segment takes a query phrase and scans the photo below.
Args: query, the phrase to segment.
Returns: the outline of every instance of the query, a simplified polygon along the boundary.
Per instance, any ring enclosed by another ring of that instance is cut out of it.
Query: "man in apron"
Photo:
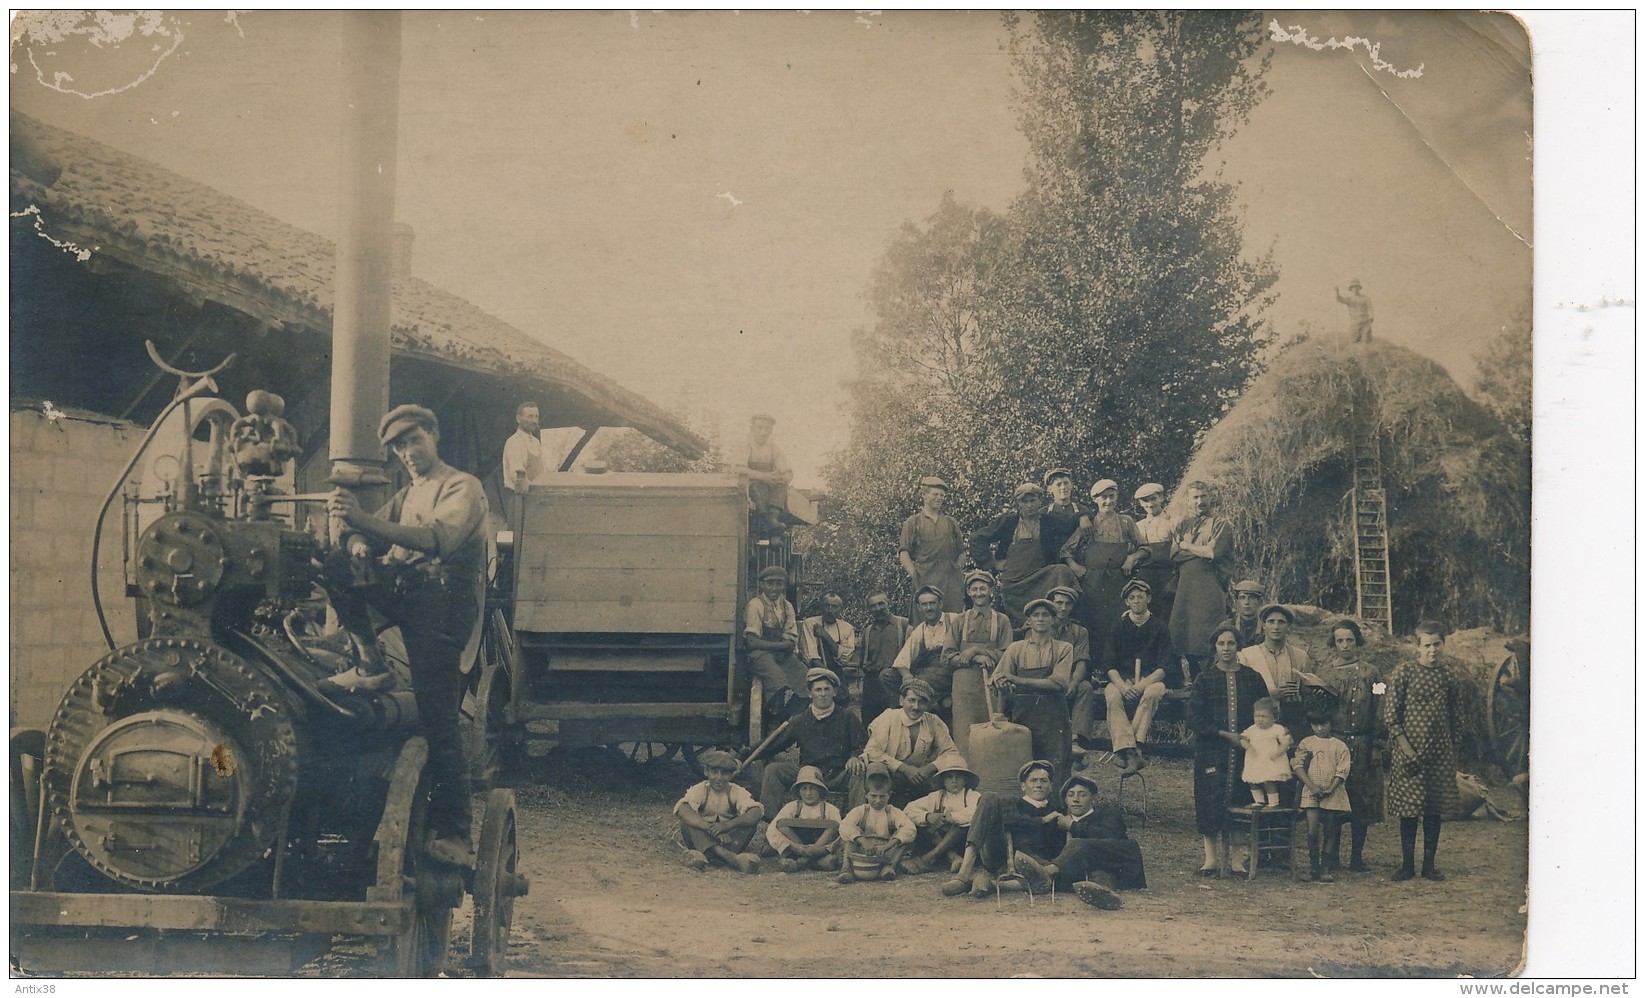
[[[1058,586],[1077,586],[1077,581],[1069,568],[1060,561],[1061,548],[1069,536],[1062,521],[1044,517],[1047,506],[1045,489],[1035,483],[1023,483],[1014,490],[1015,512],[1002,515],[971,536],[971,556],[979,568],[994,568],[1000,583],[1001,608],[1016,625],[1020,623],[1024,606],[1031,600],[1043,598],[1049,590]]]
[[[787,488],[792,479],[792,472],[787,460],[772,438],[775,419],[768,414],[760,413],[751,417],[746,464],[750,503],[752,507],[751,524],[756,535],[765,538],[780,536],[786,529],[782,516],[787,510]]]
[[[957,520],[941,512],[947,493],[947,485],[940,477],[921,478],[922,508],[906,519],[901,528],[898,557],[914,588],[932,586],[944,593],[943,611],[951,613],[962,611],[964,591],[961,574],[966,555],[964,536]]]
[[[956,617],[953,625],[957,650],[953,658],[951,726],[955,741],[962,755],[969,755],[969,732],[972,724],[983,723],[989,719],[983,684],[1014,636],[1008,616],[992,608],[993,578],[988,572],[974,570],[966,575],[967,598],[972,606]]]
[[[745,607],[743,636],[750,672],[762,681],[762,694],[769,709],[779,718],[785,718],[796,709],[804,709],[804,698],[797,692],[805,689],[804,679],[806,670],[796,654],[799,643],[798,626],[793,608],[784,595],[787,582],[786,572],[781,567],[771,566],[759,573],[759,592]]]
[[[893,663],[899,682],[899,691],[906,688],[910,679],[921,679],[932,692],[929,709],[934,711],[950,696],[955,656],[957,652],[953,627],[954,614],[943,612],[943,593],[934,587],[925,585],[915,595],[919,620],[911,627],[905,643]]]
[[[902,677],[893,664],[907,639],[911,627],[909,618],[891,613],[889,595],[883,591],[876,591],[868,595],[869,622],[865,625],[859,642],[862,670],[860,716],[866,724],[897,704]]]
[[[1139,544],[1149,553],[1137,562],[1134,569],[1134,576],[1149,584],[1153,597],[1152,609],[1164,620],[1170,621],[1174,601],[1176,568],[1171,559],[1171,535],[1175,520],[1165,514],[1167,503],[1164,486],[1159,483],[1146,483],[1136,490],[1134,498],[1145,514],[1135,524]]]
[[[1096,508],[1082,520],[1076,533],[1064,544],[1061,553],[1065,562],[1081,582],[1082,596],[1080,606],[1097,655],[1099,670],[1109,667],[1103,657],[1114,623],[1123,611],[1120,592],[1137,564],[1148,557],[1147,549],[1142,547],[1133,520],[1117,510],[1118,484],[1106,479],[1096,483],[1090,492]]]

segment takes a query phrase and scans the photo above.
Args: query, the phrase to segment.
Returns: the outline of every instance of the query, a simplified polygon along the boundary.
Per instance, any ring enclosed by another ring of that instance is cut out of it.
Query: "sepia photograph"
[[[1533,532],[1539,609],[1631,620],[1629,461],[1589,446],[1625,439],[1632,383],[1633,283],[1591,269],[1550,296],[1534,242],[1556,197],[1543,157],[1541,35],[1508,12],[1276,11],[13,11],[10,64],[10,968],[13,978],[1000,978],[1445,979],[1632,972],[1633,856],[1608,852],[1634,833],[1632,650],[1601,660],[1551,629],[1532,766]],[[1572,871],[1613,864],[1599,896],[1539,865],[1582,847],[1549,831],[1553,812],[1605,829]],[[1584,955],[1563,946],[1586,917],[1603,923]],[[1569,722],[1578,688],[1600,735]]]

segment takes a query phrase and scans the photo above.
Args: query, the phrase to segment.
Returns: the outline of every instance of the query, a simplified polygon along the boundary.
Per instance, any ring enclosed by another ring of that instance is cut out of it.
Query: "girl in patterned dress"
[[[1462,723],[1458,685],[1454,675],[1438,658],[1445,639],[1442,625],[1427,620],[1416,627],[1417,660],[1400,664],[1390,679],[1381,712],[1395,756],[1386,783],[1387,812],[1400,819],[1402,865],[1390,879],[1403,882],[1415,877],[1414,849],[1418,816],[1422,819],[1424,836],[1423,879],[1442,882],[1444,875],[1434,866],[1443,815],[1459,808],[1456,780],[1456,750]]]

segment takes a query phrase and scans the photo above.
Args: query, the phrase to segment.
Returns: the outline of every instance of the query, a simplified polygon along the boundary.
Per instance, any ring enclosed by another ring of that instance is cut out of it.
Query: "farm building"
[[[105,651],[90,597],[91,530],[100,506],[146,428],[174,394],[178,382],[149,361],[145,341],[176,368],[204,371],[234,353],[234,364],[215,379],[223,397],[239,407],[253,388],[278,392],[303,443],[293,485],[302,492],[326,489],[334,255],[331,241],[277,219],[216,190],[100,143],[13,112],[11,119],[11,677],[11,723],[44,724],[66,684]],[[703,455],[707,443],[661,408],[458,297],[409,275],[412,232],[400,226],[392,298],[391,405],[413,400],[433,407],[441,420],[443,457],[482,478],[496,508],[500,458],[519,401],[538,402],[544,427],[580,428],[569,437],[584,443],[601,427],[630,427],[691,459]],[[105,529],[97,571],[111,629],[124,641],[133,633],[132,611],[122,589],[118,508]]]

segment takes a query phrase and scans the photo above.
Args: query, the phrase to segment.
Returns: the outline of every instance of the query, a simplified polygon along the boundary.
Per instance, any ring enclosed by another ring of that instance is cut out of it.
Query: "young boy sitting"
[[[904,813],[918,828],[917,842],[926,847],[927,852],[902,860],[902,872],[913,874],[930,872],[946,863],[950,872],[958,871],[973,815],[981,796],[977,789],[981,777],[962,764],[951,763],[935,775],[941,789],[910,803]]]
[[[759,857],[746,851],[764,810],[747,790],[730,782],[738,763],[728,751],[708,750],[697,757],[707,779],[688,789],[673,810],[680,822],[680,838],[686,849],[685,863],[695,870],[705,870],[714,862],[751,874],[759,871]]]
[[[892,881],[897,876],[896,867],[904,852],[916,837],[916,828],[902,810],[890,805],[892,779],[889,771],[883,764],[870,764],[866,774],[866,802],[852,809],[840,825],[839,836],[843,844],[845,868],[838,878],[840,883],[852,883],[856,878],[851,868],[851,858],[855,856],[879,860],[882,865],[879,878]],[[864,837],[872,837],[875,841],[867,841]]]
[[[840,860],[836,852],[841,816],[838,808],[825,799],[826,787],[821,770],[813,765],[800,768],[792,787],[799,799],[784,804],[767,828],[767,840],[776,852],[783,871],[793,873],[806,868],[834,870],[839,868]]]

